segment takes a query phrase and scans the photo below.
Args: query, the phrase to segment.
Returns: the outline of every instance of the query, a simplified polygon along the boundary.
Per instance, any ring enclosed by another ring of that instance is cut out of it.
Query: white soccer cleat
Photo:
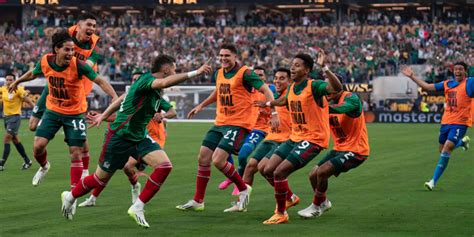
[[[50,168],[50,164],[48,161],[47,163],[44,167],[40,167],[36,173],[32,180],[32,185],[34,186],[38,186],[44,178],[44,177],[49,170]]]
[[[307,218],[319,217],[320,216],[325,212],[331,208],[332,206],[331,202],[329,200],[325,200],[320,206],[317,206],[312,203],[306,208],[297,212],[297,213],[300,217]]]
[[[462,138],[463,146],[462,144],[462,149],[465,151],[467,151],[469,148],[470,137],[469,136],[465,136]]]
[[[429,181],[424,183],[424,186],[427,190],[432,191],[434,189],[435,185],[433,180],[431,180]]]
[[[224,210],[225,213],[230,212],[245,212],[248,210],[246,209],[240,210],[239,207],[239,202],[235,202],[231,203],[232,206],[231,207]]]
[[[176,206],[177,209],[185,211],[191,210],[198,211],[204,211],[204,201],[203,203],[199,203],[194,200],[191,200],[186,203],[181,205]]]
[[[61,210],[62,214],[66,219],[71,220],[73,219],[73,215],[75,214],[76,204],[77,203],[75,199],[73,202],[67,200],[67,196],[70,195],[70,191],[63,191],[61,195],[62,206]]]
[[[138,181],[136,184],[131,186],[132,203],[136,203],[135,202],[138,198],[141,192],[141,185]]]
[[[92,195],[83,202],[79,204],[79,207],[92,207],[96,205],[96,197]]]
[[[246,184],[247,188],[246,190],[240,192],[239,197],[239,201],[238,205],[239,207],[239,211],[243,211],[242,212],[246,211],[248,205],[250,201],[250,196],[252,192],[252,188],[250,185]]]
[[[145,218],[144,214],[144,210],[135,210],[132,205],[128,210],[127,212],[130,217],[140,226],[144,228],[148,228],[150,227]]]
[[[83,179],[89,175],[89,170],[87,169],[83,169],[81,177],[81,179]]]

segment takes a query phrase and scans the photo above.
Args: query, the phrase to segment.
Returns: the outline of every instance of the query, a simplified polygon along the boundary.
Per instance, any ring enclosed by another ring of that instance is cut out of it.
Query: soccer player
[[[9,91],[15,90],[20,83],[32,80],[40,75],[44,75],[48,82],[49,93],[46,99],[46,110],[36,131],[34,142],[34,157],[41,166],[33,178],[32,183],[35,187],[43,180],[50,167],[47,157],[46,146],[53,137],[62,126],[65,134],[65,141],[68,145],[71,159],[70,175],[71,187],[74,187],[79,180],[83,171],[81,157],[81,150],[86,138],[86,125],[84,119],[84,114],[86,111],[84,104],[84,88],[82,80],[90,80],[98,85],[110,96],[114,99],[117,99],[117,95],[109,83],[96,74],[94,70],[87,64],[77,59],[74,55],[74,45],[73,40],[67,31],[63,30],[56,33],[52,36],[52,47],[53,53],[44,55],[34,69],[28,72],[10,86]]]
[[[292,61],[290,70],[292,82],[285,97],[281,97],[277,100],[266,104],[258,103],[259,106],[288,106],[291,116],[291,134],[289,140],[281,144],[275,151],[263,172],[265,177],[269,178],[273,177],[274,181],[275,198],[277,203],[277,209],[272,217],[262,223],[267,224],[278,224],[288,222],[289,217],[286,211],[286,202],[288,190],[288,176],[306,165],[324,149],[327,148],[329,141],[329,116],[328,103],[326,97],[327,93],[336,93],[342,90],[342,86],[339,80],[334,76],[328,76],[329,83],[320,80],[316,81],[309,79],[309,74],[313,68],[314,60],[307,54],[297,54]],[[328,72],[328,67],[324,66],[324,51],[319,51],[317,63],[323,67],[323,71]]]
[[[100,37],[95,34],[96,30],[96,17],[88,13],[82,13],[79,17],[77,24],[69,28],[68,31],[74,43],[74,56],[80,60],[85,62],[94,69],[95,73],[98,71],[97,62],[101,56],[97,47]],[[46,97],[49,91],[46,85],[34,109],[29,121],[29,127],[31,131],[35,131],[39,121],[42,117],[46,108]],[[88,170],[90,157],[89,152],[89,146],[87,140],[82,148],[82,152],[83,172],[82,176],[88,175]],[[85,95],[83,105],[87,110],[87,102],[86,97],[92,91],[93,85],[90,80],[82,80],[84,84]]]
[[[322,215],[327,210],[331,208],[332,204],[326,197],[326,192],[328,188],[328,181],[329,177],[334,176],[338,177],[340,173],[345,172],[357,167],[365,161],[369,155],[368,135],[362,108],[362,104],[357,94],[345,91],[328,94],[329,102],[329,121],[334,147],[314,168],[310,174],[310,179],[314,196],[313,201],[310,206],[302,210],[298,211],[298,215],[305,218],[309,218]],[[332,73],[327,70],[326,74]]]
[[[450,79],[434,84],[430,84],[416,77],[410,67],[405,67],[402,71],[403,74],[411,79],[420,87],[427,91],[444,91],[445,97],[445,108],[442,119],[439,137],[439,147],[440,157],[432,178],[423,185],[430,191],[434,188],[447,166],[453,150],[458,147],[468,148],[469,137],[465,135],[468,127],[471,127],[473,122],[472,113],[472,98],[474,98],[474,78],[467,79],[467,65],[463,62],[458,62],[454,64],[454,78]]]
[[[256,108],[256,112],[255,115],[256,123],[249,135],[246,138],[238,154],[238,167],[237,171],[242,178],[247,164],[247,160],[250,155],[255,149],[260,142],[265,138],[268,133],[269,127],[268,123],[271,118],[271,108]],[[260,77],[262,81],[266,83],[267,79],[264,67],[255,67],[254,72]],[[262,101],[265,100],[265,95],[261,93],[256,90],[254,90],[252,94],[253,99]],[[225,179],[219,186],[219,189],[226,189],[233,182],[229,179]],[[235,185],[233,190],[232,195],[238,195],[239,191]],[[273,85],[268,85],[272,92],[275,92]],[[229,162],[234,163],[231,155],[229,158]]]
[[[98,166],[95,173],[81,180],[81,185],[77,185],[71,192],[65,190],[61,195],[63,216],[71,220],[75,212],[75,200],[95,188],[105,186],[116,170],[123,168],[129,157],[140,158],[148,165],[154,168],[136,202],[128,209],[128,213],[136,222],[139,226],[147,228],[149,227],[144,215],[144,206],[158,191],[172,169],[172,165],[167,155],[154,140],[148,137],[146,131],[146,126],[159,108],[162,101],[161,90],[180,83],[190,78],[210,72],[211,67],[206,63],[197,70],[187,73],[175,74],[176,66],[175,61],[172,57],[165,55],[160,55],[152,63],[152,72],[141,76],[120,99],[112,103],[92,124],[97,126],[114,112],[118,110],[116,119],[108,127]],[[157,78],[157,74],[160,70],[170,76],[163,79]]]
[[[33,164],[28,157],[18,135],[18,131],[20,127],[21,119],[21,113],[22,103],[25,102],[29,104],[32,108],[34,104],[28,97],[28,93],[23,87],[19,87],[17,91],[11,92],[13,93],[8,92],[8,88],[15,80],[15,76],[12,74],[7,74],[5,78],[6,81],[5,86],[2,86],[0,91],[2,99],[3,107],[4,122],[6,133],[4,137],[4,147],[3,156],[0,162],[0,171],[3,171],[10,152],[10,143],[12,140],[17,150],[22,157],[24,161],[22,167],[22,171],[27,169]]]
[[[166,134],[164,123],[164,119],[168,119],[176,117],[176,112],[168,102],[163,97],[160,101],[160,106],[157,112],[147,125],[148,136],[160,145],[161,148],[164,149]],[[131,185],[132,203],[136,202],[141,190],[141,185],[138,181],[138,175],[135,169],[137,167],[139,171],[145,168],[143,162],[138,163],[138,161],[131,156],[122,169],[129,180]],[[91,196],[83,202],[79,204],[79,207],[88,207],[95,206],[97,199],[104,188],[104,186],[99,186],[93,190]],[[156,78],[164,78],[169,75],[162,71],[172,65],[163,65],[156,74]],[[90,111],[87,117],[89,121],[93,121],[101,114]],[[142,74],[134,72],[132,76],[132,83],[136,81]],[[114,113],[105,120],[108,122],[113,122],[116,117]],[[165,113],[161,114],[163,110]]]
[[[274,187],[273,177],[268,178],[263,175],[264,170],[269,161],[270,157],[278,146],[289,139],[291,132],[291,118],[287,106],[280,106],[275,108],[280,122],[279,127],[275,129],[270,129],[269,133],[263,142],[259,144],[249,160],[243,176],[244,182],[252,187],[255,173],[259,171],[270,184]],[[275,99],[286,96],[288,87],[291,82],[290,75],[290,70],[284,68],[280,68],[275,72],[274,79],[274,84],[276,88]],[[298,204],[300,200],[300,198],[292,193],[289,188],[287,195],[286,208],[287,209]],[[238,201],[233,206],[223,211],[225,212],[238,212]],[[281,162],[283,160],[276,160],[277,162]],[[274,166],[278,164],[275,163]]]
[[[246,66],[237,63],[237,50],[235,46],[228,44],[223,44],[220,49],[219,54],[220,60],[222,67],[213,74],[216,82],[216,90],[205,100],[190,111],[188,118],[192,117],[202,109],[212,103],[217,102],[215,124],[207,133],[201,146],[198,158],[198,169],[196,183],[196,191],[193,199],[184,204],[176,206],[177,209],[203,211],[204,209],[204,198],[207,185],[210,177],[211,167],[211,162],[228,178],[237,185],[239,192],[239,209],[243,211],[247,207],[251,191],[251,187],[245,184],[241,177],[235,170],[234,166],[226,160],[231,153],[236,154],[240,149],[245,138],[254,125],[254,117],[249,115],[249,111],[253,111],[252,88],[256,89],[260,92],[264,94],[267,101],[273,101],[273,94],[267,85],[251,70]],[[271,121],[273,127],[278,126],[278,118],[273,114]]]

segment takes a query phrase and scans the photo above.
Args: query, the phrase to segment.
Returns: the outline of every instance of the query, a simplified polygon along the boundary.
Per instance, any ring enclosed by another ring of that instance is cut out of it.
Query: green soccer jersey
[[[140,141],[146,137],[147,133],[146,126],[153,117],[156,112],[161,110],[166,111],[170,109],[171,105],[162,98],[160,89],[154,90],[152,88],[152,83],[155,79],[149,72],[139,77],[136,82],[133,83],[129,89],[121,105],[116,117],[115,121],[110,124],[112,130],[116,131],[116,134],[124,139],[132,141]]]

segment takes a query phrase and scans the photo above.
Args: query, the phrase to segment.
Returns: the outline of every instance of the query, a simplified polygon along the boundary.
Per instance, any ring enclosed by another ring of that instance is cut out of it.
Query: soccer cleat
[[[79,207],[92,207],[96,205],[96,197],[95,197],[92,195],[83,202],[79,204]]]
[[[138,198],[140,194],[141,190],[141,185],[138,181],[135,185],[131,185],[131,191],[132,199],[132,203],[136,203],[135,202]]]
[[[467,151],[469,148],[470,137],[469,136],[465,136],[462,138],[463,146],[462,144],[462,149],[465,151]]]
[[[44,177],[49,170],[50,168],[50,164],[48,161],[47,163],[44,167],[40,167],[33,178],[32,182],[33,186],[38,186],[44,178]]]
[[[66,219],[71,220],[73,219],[73,215],[75,214],[76,205],[76,201],[72,202],[66,200],[67,195],[71,194],[70,193],[69,191],[63,191],[61,195],[62,206],[61,210],[62,214]]]
[[[246,190],[240,192],[239,196],[239,200],[238,204],[239,208],[239,211],[246,211],[248,205],[250,200],[250,196],[252,192],[252,188],[250,185],[246,184],[247,188]]]
[[[220,183],[218,187],[220,190],[224,190],[228,188],[233,182],[230,179],[226,179]]]
[[[240,192],[237,187],[235,184],[232,192],[231,195],[234,196],[238,196]]]
[[[317,206],[312,203],[311,202],[310,206],[304,209],[297,212],[300,217],[307,218],[319,217],[320,216],[325,212],[329,210],[332,206],[332,203],[328,200],[326,199],[321,205]]]
[[[0,171],[4,171],[5,169],[3,165],[0,166]]]
[[[231,203],[232,206],[231,207],[224,210],[225,213],[230,212],[245,212],[248,210],[246,209],[240,210],[239,207],[239,202],[235,202]]]
[[[87,169],[83,169],[81,176],[81,179],[83,179],[89,175],[89,170]]]
[[[289,215],[285,212],[284,214],[278,213],[276,213],[271,217],[262,223],[267,225],[276,224],[280,224],[285,223],[289,221]]]
[[[424,183],[424,186],[427,190],[432,191],[434,189],[435,185],[433,180],[431,180],[429,181]]]
[[[127,212],[130,217],[140,226],[144,228],[148,228],[150,227],[145,218],[144,214],[144,210],[134,210],[132,205],[128,210]]]
[[[29,163],[23,163],[21,170],[25,170],[29,169],[32,165],[32,164],[31,160]]]
[[[286,200],[286,210],[287,210],[291,207],[298,205],[300,201],[300,199],[297,195],[293,194],[290,199],[292,200]]]
[[[199,203],[194,200],[191,200],[186,203],[181,205],[176,206],[177,209],[185,211],[191,210],[198,211],[204,211],[204,201],[203,203]]]

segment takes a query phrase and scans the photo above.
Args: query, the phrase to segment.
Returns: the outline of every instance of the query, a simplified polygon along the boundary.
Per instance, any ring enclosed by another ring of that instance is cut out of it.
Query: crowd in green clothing
[[[99,53],[103,56],[98,61],[101,72],[110,76],[112,80],[130,81],[132,71],[136,68],[148,68],[152,58],[161,54],[173,55],[177,60],[179,71],[186,71],[197,67],[214,54],[216,49],[224,42],[230,42],[238,45],[240,60],[245,64],[253,66],[263,66],[270,71],[279,67],[288,67],[291,58],[299,51],[311,53],[315,58],[318,46],[327,52],[327,61],[332,70],[342,76],[345,82],[368,83],[376,76],[397,74],[401,64],[426,64],[431,65],[426,73],[427,80],[437,82],[450,76],[450,66],[456,61],[462,59],[470,66],[469,71],[470,75],[474,75],[474,54],[473,43],[474,35],[472,31],[464,32],[459,29],[451,31],[434,29],[429,25],[420,25],[415,34],[396,32],[371,31],[363,34],[358,32],[340,32],[334,35],[322,34],[304,34],[294,33],[284,34],[275,31],[263,34],[246,33],[225,35],[218,31],[214,33],[196,33],[190,37],[182,32],[166,37],[155,35],[151,33],[132,34],[126,29],[118,36],[109,35],[99,29],[100,36]],[[18,30],[0,35],[0,48],[4,49],[0,57],[0,76],[11,70],[19,75],[32,68],[41,55],[51,50],[49,40],[43,37],[42,27],[27,27],[24,31]],[[201,77],[188,81],[192,84],[204,84],[213,82],[211,77]]]

